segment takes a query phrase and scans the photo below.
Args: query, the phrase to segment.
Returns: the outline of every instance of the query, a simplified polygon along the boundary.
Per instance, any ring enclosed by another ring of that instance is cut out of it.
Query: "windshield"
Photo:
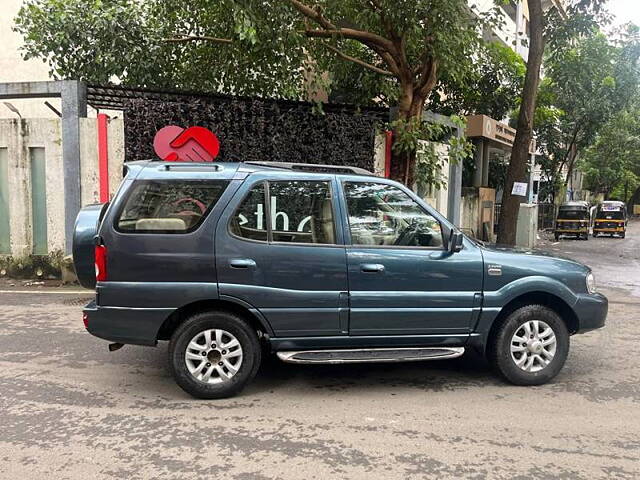
[[[610,219],[623,220],[624,216],[622,210],[609,210],[611,211],[603,210],[599,210],[597,216],[598,219]]]
[[[558,213],[558,219],[576,219],[578,220],[585,219],[588,215],[586,210],[568,209],[563,209],[561,208]]]

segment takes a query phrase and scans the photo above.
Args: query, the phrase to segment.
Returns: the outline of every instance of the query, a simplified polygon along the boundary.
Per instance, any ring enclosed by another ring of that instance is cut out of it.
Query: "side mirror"
[[[462,250],[463,244],[463,236],[462,232],[452,230],[450,235],[449,244],[449,251],[451,254],[456,253]]]

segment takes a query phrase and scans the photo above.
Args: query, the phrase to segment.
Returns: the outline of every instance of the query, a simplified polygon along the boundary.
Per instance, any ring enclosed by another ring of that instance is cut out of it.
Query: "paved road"
[[[572,349],[566,367],[553,384],[534,388],[519,388],[505,384],[490,373],[480,359],[470,357],[444,362],[348,367],[298,366],[269,362],[252,385],[238,398],[220,401],[196,401],[183,394],[168,375],[165,344],[157,348],[129,347],[109,354],[105,343],[83,332],[80,312],[84,299],[76,294],[0,293],[0,478],[38,478],[46,473],[49,478],[209,478],[237,480],[277,478],[307,479],[512,478],[640,478],[640,222],[631,225],[627,239],[549,242],[545,246],[589,262],[612,301],[607,329],[572,338]]]

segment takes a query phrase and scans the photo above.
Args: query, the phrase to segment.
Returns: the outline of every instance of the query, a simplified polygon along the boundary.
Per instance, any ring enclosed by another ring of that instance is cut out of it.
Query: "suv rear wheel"
[[[226,312],[202,312],[194,315],[181,324],[172,335],[169,347],[170,366],[174,377],[179,386],[194,397],[208,399],[223,398],[235,395],[255,376],[261,361],[261,348],[256,334],[240,316]]]
[[[510,382],[517,385],[538,385],[546,383],[558,374],[566,361],[569,349],[569,335],[566,325],[557,313],[549,308],[541,305],[528,305],[520,308],[511,313],[499,328],[490,341],[489,350],[489,360],[493,367]]]

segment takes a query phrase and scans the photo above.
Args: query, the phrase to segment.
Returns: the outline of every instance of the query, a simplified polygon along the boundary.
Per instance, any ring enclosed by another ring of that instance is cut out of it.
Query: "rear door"
[[[474,245],[466,240],[463,250],[453,254],[447,250],[445,238],[448,228],[440,217],[404,190],[388,182],[361,181],[356,180],[342,182],[348,221],[346,234],[351,244],[347,246],[348,276],[350,291],[350,335],[433,335],[433,341],[437,344],[439,335],[458,335],[463,342],[471,330],[474,318],[480,310],[483,273],[481,251]]]
[[[216,265],[221,297],[233,297],[260,311],[270,324],[276,336],[284,337],[334,335],[347,334],[348,306],[346,256],[338,206],[335,201],[336,181],[333,175],[322,176],[286,173],[276,178],[267,174],[253,174],[236,194],[221,217],[216,230]]]

